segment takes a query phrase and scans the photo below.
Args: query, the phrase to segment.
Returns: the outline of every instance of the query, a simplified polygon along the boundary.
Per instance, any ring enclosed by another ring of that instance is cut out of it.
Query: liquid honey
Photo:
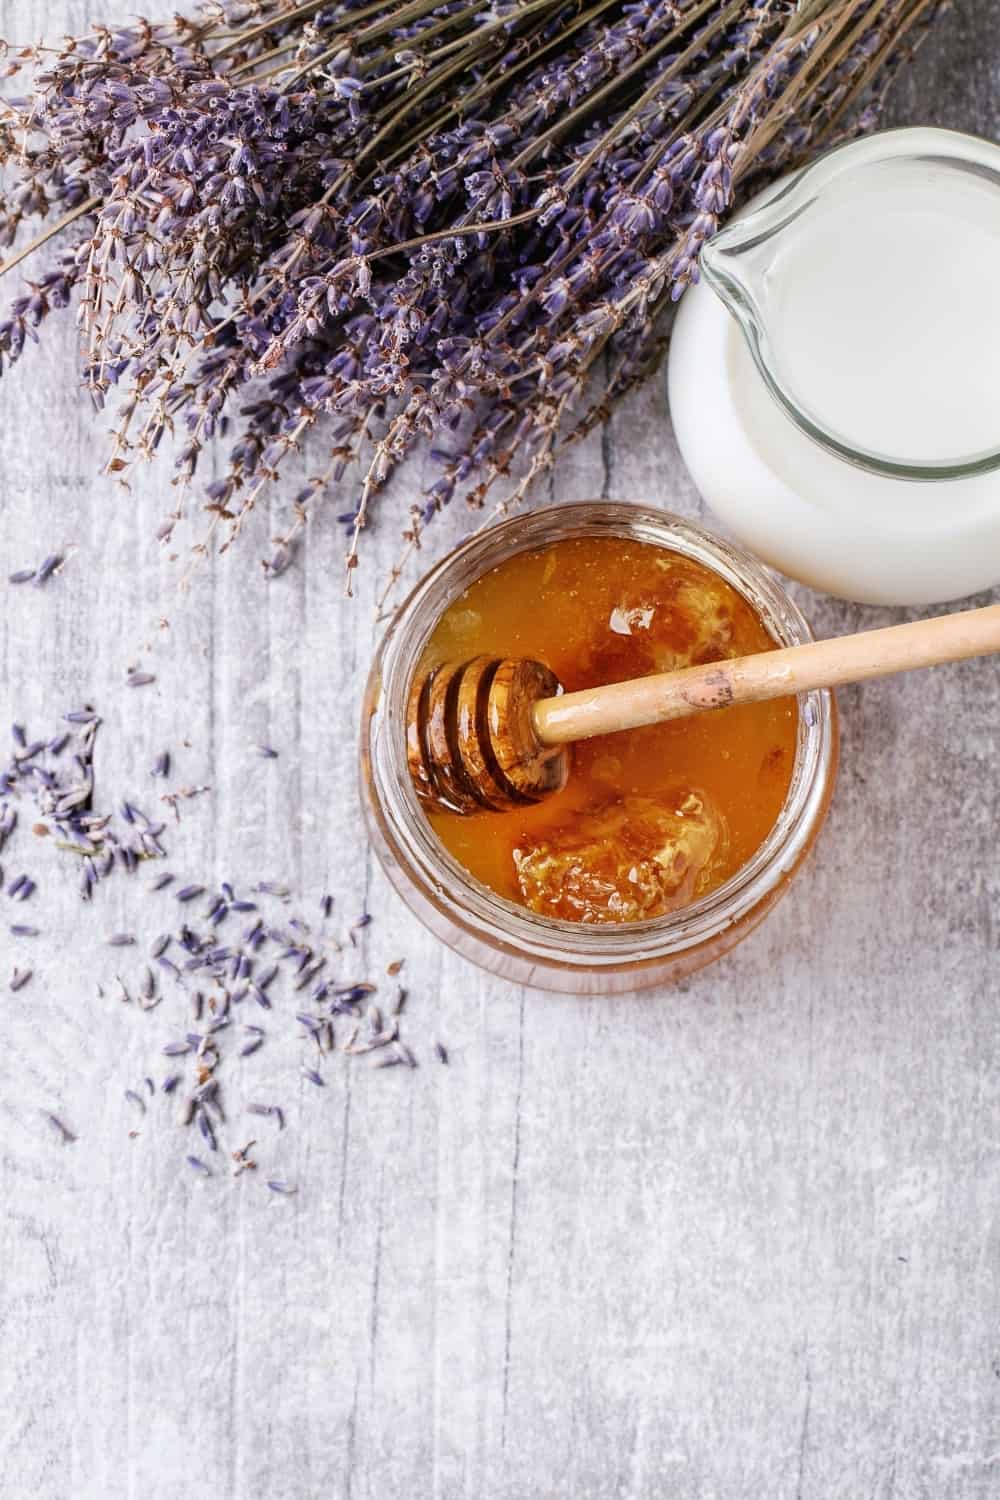
[[[624,921],[661,915],[711,891],[737,871],[759,847],[777,820],[789,788],[796,749],[797,709],[794,697],[727,709],[576,743],[567,787],[533,807],[466,817],[440,810],[428,814],[438,836],[455,859],[497,894],[547,915],[588,922]],[[775,644],[748,602],[721,577],[690,559],[652,544],[614,537],[582,537],[515,554],[472,584],[441,616],[425,648],[420,669],[481,654],[535,658],[548,664],[568,691],[771,649]]]

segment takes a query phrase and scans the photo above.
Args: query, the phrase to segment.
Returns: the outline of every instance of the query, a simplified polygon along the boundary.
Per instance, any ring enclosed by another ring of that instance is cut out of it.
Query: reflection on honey
[[[573,747],[573,769],[567,788],[535,807],[464,817],[442,811],[430,814],[435,831],[454,857],[495,892],[548,915],[590,922],[618,922],[654,916],[687,904],[727,880],[757,849],[776,821],[788,791],[796,749],[797,707],[792,698],[726,709],[579,743]],[[584,536],[514,555],[471,585],[441,617],[425,649],[422,666],[486,654],[536,657],[551,667],[567,691],[773,648],[774,644],[751,607],[719,576],[677,553],[634,540]]]

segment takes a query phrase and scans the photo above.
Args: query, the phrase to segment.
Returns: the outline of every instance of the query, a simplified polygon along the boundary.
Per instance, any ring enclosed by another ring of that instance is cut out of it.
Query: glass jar
[[[813,639],[806,620],[780,584],[750,555],[682,518],[637,505],[594,501],[558,506],[515,517],[473,536],[436,566],[401,605],[378,650],[367,685],[360,733],[362,800],[374,849],[391,883],[425,925],[463,957],[513,981],[572,993],[626,992],[659,982],[676,980],[721,956],[752,930],[783,893],[811,847],[826,816],[837,768],[836,704],[828,691],[811,692],[800,697],[797,751],[789,791],[779,819],[755,855],[727,882],[687,907],[661,917],[617,925],[587,925],[544,917],[500,896],[473,877],[443,847],[421,808],[409,777],[405,744],[406,710],[411,679],[428,638],[441,614],[471,583],[515,553],[581,535],[622,537],[676,551],[715,571],[746,598],[779,646],[795,645]]]

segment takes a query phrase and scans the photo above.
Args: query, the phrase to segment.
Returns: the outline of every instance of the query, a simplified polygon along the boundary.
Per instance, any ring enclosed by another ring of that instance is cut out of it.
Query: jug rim
[[[894,160],[938,161],[990,174],[1000,193],[1000,145],[980,137],[949,128],[928,126],[891,128],[832,148],[796,172],[788,182],[759,205],[721,230],[703,247],[699,260],[704,279],[737,321],[756,366],[771,395],[804,434],[844,461],[879,476],[912,481],[952,480],[985,474],[1000,469],[1000,433],[994,446],[968,455],[936,461],[911,459],[878,452],[839,434],[808,410],[782,377],[768,343],[767,320],[755,300],[751,283],[734,272],[733,265],[740,255],[778,234],[810,207],[821,192],[848,170]]]

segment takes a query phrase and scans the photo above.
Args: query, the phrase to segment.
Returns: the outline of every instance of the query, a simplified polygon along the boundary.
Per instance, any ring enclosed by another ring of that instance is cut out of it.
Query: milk
[[[739,272],[750,284],[764,331],[762,353],[775,379],[806,419],[863,457],[917,465],[961,464],[1000,447],[1000,150],[973,141],[999,173],[956,171],[954,159],[940,160],[942,136],[951,154],[968,140],[946,131],[897,131],[846,149],[855,154],[892,141],[895,154],[866,171],[846,170],[819,187],[812,202],[773,238],[751,247]],[[724,521],[766,561],[816,587],[865,602],[923,604],[957,598],[1000,580],[1000,474],[913,481],[868,471],[809,438],[769,390],[735,318],[704,283],[685,294],[673,333],[669,373],[671,411],[681,451],[700,490]]]

